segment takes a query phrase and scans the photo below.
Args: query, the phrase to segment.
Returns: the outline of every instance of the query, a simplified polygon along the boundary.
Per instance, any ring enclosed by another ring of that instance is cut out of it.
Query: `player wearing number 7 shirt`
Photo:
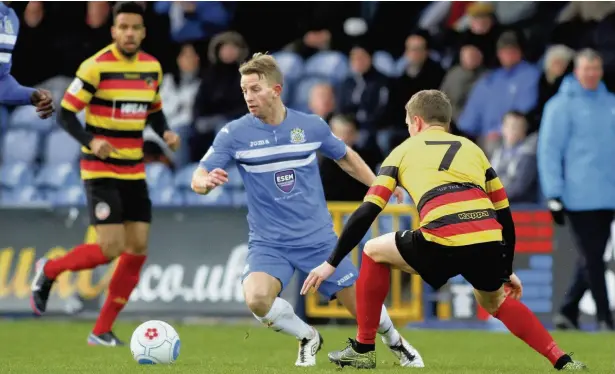
[[[428,90],[414,94],[406,106],[406,119],[411,137],[394,150],[383,163],[376,181],[369,190],[363,203],[350,217],[330,258],[321,265],[310,272],[302,288],[303,295],[313,286],[317,287],[333,273],[338,265],[359,242],[385,205],[398,184],[407,190],[416,204],[421,226],[416,230],[390,233],[371,240],[364,247],[360,272],[357,282],[357,311],[358,333],[346,349],[328,354],[330,361],[340,366],[353,366],[359,368],[376,368],[376,358],[374,342],[377,327],[378,309],[373,307],[384,301],[389,291],[390,268],[395,267],[407,272],[418,274],[435,289],[439,289],[451,278],[460,274],[473,286],[476,300],[484,309],[503,322],[510,331],[547,359],[559,370],[582,370],[585,365],[572,359],[560,349],[538,319],[519,299],[522,293],[521,282],[512,271],[515,243],[515,229],[505,190],[482,150],[468,139],[448,134],[452,112],[450,101],[442,91]],[[504,290],[505,283],[511,287],[509,294]]]
[[[295,336],[299,342],[299,351],[295,366],[313,366],[323,341],[319,333],[299,318],[289,303],[278,296],[288,284],[296,269],[305,273],[328,257],[337,239],[333,229],[332,220],[325,200],[315,152],[320,151],[326,156],[337,161],[341,168],[360,181],[368,185],[377,178],[358,155],[333,135],[327,124],[319,117],[302,113],[286,108],[280,99],[283,78],[275,59],[270,55],[257,54],[241,67],[241,88],[250,113],[226,125],[217,135],[212,146],[203,158],[193,177],[192,187],[195,192],[204,194],[227,182],[227,173],[223,170],[232,160],[237,163],[246,189],[250,232],[249,247],[243,279],[243,288],[247,305],[260,322],[276,331]],[[355,283],[357,271],[348,258],[341,262],[329,281],[325,282],[320,290],[325,296],[337,299],[355,316]],[[377,330],[403,367],[423,367],[423,362],[417,351],[403,339],[394,327],[381,301],[379,308]]]

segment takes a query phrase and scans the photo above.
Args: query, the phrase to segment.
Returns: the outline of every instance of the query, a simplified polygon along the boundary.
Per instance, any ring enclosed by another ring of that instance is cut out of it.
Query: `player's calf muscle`
[[[99,225],[96,227],[97,235],[97,242],[100,246],[103,253],[107,258],[112,259],[118,257],[124,250],[126,245],[124,227],[120,224],[115,224],[111,225]]]
[[[484,308],[488,313],[493,314],[497,312],[504,301],[506,297],[503,285],[499,290],[491,292],[476,290],[475,288],[474,293],[475,297],[480,306]]]

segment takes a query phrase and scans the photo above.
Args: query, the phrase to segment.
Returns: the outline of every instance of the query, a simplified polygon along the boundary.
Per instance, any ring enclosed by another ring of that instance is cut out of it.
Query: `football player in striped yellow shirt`
[[[394,150],[383,163],[377,178],[368,192],[363,203],[348,221],[330,258],[311,272],[305,282],[301,292],[305,294],[312,286],[316,287],[334,271],[337,265],[359,242],[388,201],[395,187],[399,185],[406,189],[416,204],[420,219],[419,228],[413,231],[408,230],[390,233],[368,241],[363,250],[360,272],[356,287],[358,334],[346,349],[328,354],[330,361],[341,366],[351,365],[360,368],[376,368],[375,339],[379,313],[378,307],[386,298],[390,285],[390,268],[394,267],[410,273],[418,274],[435,289],[442,287],[451,278],[461,274],[473,287],[477,302],[486,310],[505,324],[510,331],[551,362],[557,370],[584,370],[585,365],[576,361],[560,349],[535,315],[519,300],[522,293],[522,284],[512,270],[515,244],[515,229],[505,190],[482,150],[469,140],[449,133],[452,111],[449,99],[441,91],[428,90],[415,93],[406,106],[406,119],[411,137]],[[511,288],[506,292],[505,285]]]
[[[169,129],[163,113],[159,90],[162,79],[161,65],[154,57],[139,50],[145,35],[144,8],[136,2],[117,2],[114,8],[113,43],[82,63],[77,72],[62,101],[59,122],[64,129],[83,145],[80,165],[86,191],[91,223],[96,229],[97,243],[78,246],[61,258],[39,260],[32,288],[31,306],[36,314],[44,314],[53,282],[64,271],[77,271],[108,263],[119,255],[117,267],[109,284],[108,295],[95,326],[88,338],[88,344],[95,345],[115,346],[124,344],[112,333],[112,326],[117,316],[127,302],[133,289],[137,285],[141,268],[146,258],[148,236],[151,219],[151,203],[145,179],[145,167],[143,157],[143,130],[147,123],[174,149],[179,145],[179,137]],[[75,114],[85,109],[86,125],[83,129]]]

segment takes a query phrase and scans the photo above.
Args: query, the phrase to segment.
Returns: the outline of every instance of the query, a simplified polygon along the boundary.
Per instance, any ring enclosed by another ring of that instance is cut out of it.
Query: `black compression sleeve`
[[[75,113],[69,110],[62,108],[58,114],[57,118],[59,125],[81,144],[87,147],[94,137],[91,133],[87,132],[82,126],[77,117]]]
[[[327,262],[336,268],[342,260],[357,246],[382,209],[378,206],[370,202],[364,202],[350,217],[344,228],[333,252],[327,261]]]
[[[497,211],[497,220],[503,228],[502,232],[504,241],[505,250],[505,254],[504,261],[505,259],[507,273],[508,275],[512,274],[513,270],[513,266],[516,240],[515,227],[510,207],[506,207]]]
[[[168,124],[166,118],[161,110],[156,112],[149,115],[147,120],[152,129],[161,137],[162,137],[165,131],[169,130]]]

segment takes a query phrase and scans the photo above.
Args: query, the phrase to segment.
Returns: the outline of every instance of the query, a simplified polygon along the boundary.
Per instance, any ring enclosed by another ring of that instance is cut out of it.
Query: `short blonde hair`
[[[450,101],[444,92],[437,90],[424,90],[418,92],[413,95],[406,105],[406,110],[409,117],[416,116],[421,117],[427,124],[443,126],[447,129],[449,128],[452,116],[452,106]]]
[[[255,53],[251,59],[241,65],[239,69],[240,74],[243,75],[257,74],[260,78],[264,78],[270,83],[283,85],[283,75],[274,57],[265,53]]]

